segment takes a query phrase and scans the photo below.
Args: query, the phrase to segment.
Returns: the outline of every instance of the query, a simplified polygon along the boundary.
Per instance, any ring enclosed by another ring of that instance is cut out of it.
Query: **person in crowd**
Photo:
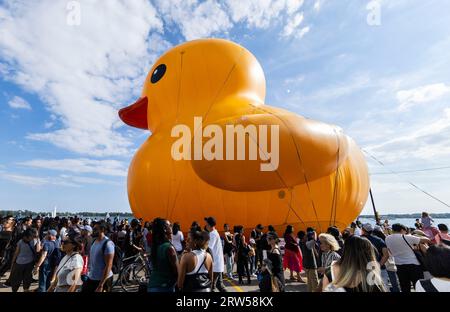
[[[193,221],[190,228],[190,232],[192,233],[196,231],[202,231],[202,229],[200,225],[197,221]]]
[[[401,291],[404,292],[411,292],[411,286],[414,286],[418,280],[423,278],[423,269],[418,259],[415,254],[414,249],[418,247],[420,243],[430,243],[430,240],[426,238],[421,238],[410,235],[406,235],[408,230],[406,226],[397,223],[397,224],[392,225],[393,234],[386,237],[386,244],[395,261],[395,264],[397,268],[397,275],[399,279]]]
[[[57,231],[53,229],[47,231],[48,232],[45,240],[43,241],[41,254],[39,259],[35,265],[33,274],[39,272],[39,283],[38,292],[46,292],[50,286],[51,280],[54,270],[59,263],[61,257],[60,246],[56,239]]]
[[[280,241],[278,235],[274,232],[269,232],[267,236],[267,240],[272,249],[267,253],[267,258],[271,261],[272,265],[272,274],[279,288],[275,291],[284,292],[285,290],[285,281],[283,267],[283,260],[279,246]]]
[[[30,228],[32,224],[32,218],[30,217],[26,217],[22,219],[22,221],[20,225],[15,227],[15,238],[18,242],[21,238],[22,239],[24,233],[26,229]]]
[[[439,232],[437,228],[433,225],[434,221],[429,214],[430,213],[424,212],[422,212],[422,215],[420,220],[422,224],[422,231],[427,235],[428,239],[429,237],[432,241],[434,238],[438,233]]]
[[[22,239],[18,243],[12,261],[11,271],[9,279],[13,292],[17,292],[21,284],[23,283],[23,288],[24,292],[29,292],[33,277],[33,269],[39,253],[40,251],[40,244],[37,231],[31,228],[29,228],[24,231]]]
[[[169,221],[161,218],[156,218],[152,223],[152,238],[151,253],[152,273],[149,280],[148,289],[149,292],[175,292],[175,287],[178,277],[178,262],[176,250],[171,243],[172,233],[172,228]]]
[[[226,289],[223,283],[224,262],[223,249],[219,233],[218,232],[215,227],[216,225],[216,221],[214,217],[207,217],[204,219],[206,223],[205,229],[209,232],[210,237],[209,246],[213,259],[213,279],[212,288],[213,292],[216,289],[221,292],[226,292]]]
[[[415,286],[416,292],[450,292],[450,247],[446,245],[433,245],[426,249],[424,260],[426,269],[428,270],[433,277],[428,280],[421,280],[417,281]]]
[[[383,233],[386,235],[390,235],[392,233],[392,229],[388,219],[385,219],[385,220],[382,226]]]
[[[254,239],[252,238],[250,238],[248,246],[249,248],[249,262],[250,272],[251,276],[257,277],[256,276],[257,265],[256,262],[256,243]]]
[[[343,254],[341,258],[332,262],[331,266],[326,269],[323,280],[323,291],[328,292],[384,292],[385,288],[380,273],[380,268],[375,256],[376,250],[367,238],[354,235],[346,240]]]
[[[174,246],[178,256],[178,258],[181,258],[181,256],[185,247],[184,235],[183,234],[181,230],[180,224],[176,221],[173,225],[173,233],[171,241],[172,245]]]
[[[140,224],[138,220],[136,219],[132,219],[130,223],[130,226],[125,237],[124,248],[124,254],[125,258],[129,258],[134,256],[138,253],[142,251],[141,243],[142,235],[140,231]],[[133,257],[129,261],[133,261]]]
[[[226,268],[227,276],[230,279],[234,278],[233,277],[233,262],[234,257],[233,250],[233,235],[230,231],[230,228],[228,224],[224,224],[224,231],[223,238],[224,244],[223,251],[225,259]]]
[[[350,226],[352,235],[356,235],[359,236],[358,233],[359,235],[357,228],[358,228],[356,222],[352,222]]]
[[[337,252],[338,252],[339,255],[342,255],[344,245],[344,241],[338,228],[334,226],[332,226],[327,229],[327,233],[333,236],[336,240],[337,241],[340,248]]]
[[[94,223],[92,237],[94,240],[91,247],[89,255],[89,267],[88,278],[83,284],[81,291],[84,292],[109,292],[112,290],[113,274],[112,270],[115,248],[113,241],[108,238],[105,234],[109,228],[105,221]]]
[[[303,263],[303,268],[305,269],[307,281],[307,292],[315,292],[319,284],[318,274],[317,269],[317,260],[318,254],[315,246],[317,238],[317,235],[315,231],[310,232],[306,233],[301,231],[296,234],[299,240],[299,245],[301,249],[303,257],[302,259]]]
[[[279,290],[281,287],[281,282],[276,283],[279,280],[274,277],[272,272],[273,268],[272,262],[268,259],[264,259],[261,267],[258,279],[260,292],[271,292]]]
[[[149,242],[147,238],[151,230],[151,223],[147,221],[148,222],[145,222],[142,230],[142,234],[143,248],[145,252],[145,253],[149,254],[150,252],[150,246]]]
[[[65,255],[61,260],[55,271],[53,279],[47,292],[76,292],[82,284],[81,275],[83,267],[83,259],[80,253],[83,246],[83,241],[81,235],[72,230],[63,238],[61,248]]]
[[[76,233],[81,234],[81,230],[80,219],[78,216],[74,216],[70,222],[70,228],[71,232],[75,232]],[[107,220],[107,223],[110,224],[110,222],[111,221]]]
[[[381,275],[387,289],[389,284],[389,279],[385,264],[389,258],[389,253],[388,249],[384,240],[378,236],[374,235],[373,234],[375,230],[370,223],[367,223],[362,226],[362,237],[367,238],[376,250],[376,258],[380,266]],[[377,231],[378,235],[385,235],[378,233],[382,231]]]
[[[248,255],[249,251],[245,238],[243,226],[237,226],[235,232],[234,238],[237,252],[236,256],[237,260],[237,268],[239,283],[241,286],[243,283],[243,277],[246,276],[247,278],[247,282],[249,285],[251,284],[249,264],[249,259]]]
[[[386,284],[386,280],[383,276],[384,272],[382,270],[382,276],[384,279],[386,288],[390,289],[391,292],[400,292],[400,291],[397,274],[397,270],[394,259],[392,255],[388,249],[388,253],[389,257],[386,261],[385,264],[387,276],[391,286],[390,287]],[[375,226],[373,231],[371,235],[377,237],[381,239],[385,242],[387,236],[385,235],[384,231],[379,230]],[[377,254],[377,260],[378,258],[379,254],[378,256]]]
[[[117,245],[121,250],[125,250],[125,243],[128,230],[126,225],[123,222],[122,224],[118,226],[117,239]]]
[[[254,269],[255,271],[258,266],[262,266],[263,260],[263,250],[262,246],[263,238],[263,232],[264,228],[261,224],[257,224],[253,231],[252,229],[251,236],[251,238],[254,239],[256,247],[255,250],[255,258]]]
[[[349,226],[349,228],[344,229],[342,232],[341,236],[344,242],[345,245],[346,238],[347,239],[354,234],[352,234],[352,230]]]
[[[436,244],[444,244],[448,246],[450,246],[450,236],[448,232],[448,228],[446,224],[438,224],[438,229],[440,231],[436,234],[435,239]]]
[[[418,217],[416,220],[415,218],[415,223],[414,225],[416,229],[421,230],[423,229],[423,225]]]
[[[16,222],[13,216],[9,215],[2,220],[2,229],[0,233],[0,257],[1,261],[0,270],[0,277],[4,275],[10,268],[12,263],[12,259],[14,252],[15,248],[13,240],[12,240]]]
[[[69,220],[66,218],[62,218],[59,224],[59,236],[63,241],[66,236],[68,232],[69,228]]]
[[[84,225],[81,229],[81,234],[82,248],[80,252],[81,255],[83,260],[83,267],[81,275],[81,279],[84,283],[87,280],[88,276],[89,261],[90,251],[93,243],[93,239],[92,236],[93,230],[91,226],[89,225]]]
[[[39,239],[42,241],[44,237],[42,226],[43,222],[42,223],[42,218],[39,216],[38,216],[33,219],[32,226],[33,227],[38,231],[39,235]]]
[[[329,234],[323,233],[319,235],[321,255],[321,266],[317,270],[320,275],[324,275],[326,268],[330,267],[333,261],[338,261],[341,257],[337,252],[340,248],[338,243],[334,237]],[[352,236],[357,236],[356,234]]]
[[[210,239],[210,234],[205,231],[197,231],[191,233],[192,241],[192,249],[189,253],[184,253],[181,259],[179,267],[179,273],[177,282],[178,290],[185,292],[212,292],[213,270],[213,260],[211,255],[206,251],[208,247],[208,243]]]
[[[285,249],[283,260],[283,268],[289,270],[290,274],[290,281],[296,281],[304,283],[303,279],[301,278],[300,273],[302,270],[302,254],[294,233],[294,229],[292,225],[287,225],[284,235]],[[294,279],[294,271],[296,274],[296,279]]]

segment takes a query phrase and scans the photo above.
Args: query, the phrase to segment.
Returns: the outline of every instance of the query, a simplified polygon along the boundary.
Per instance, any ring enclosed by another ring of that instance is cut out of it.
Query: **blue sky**
[[[406,182],[411,182],[449,204],[450,169],[429,170],[391,175],[388,170],[409,171],[450,166],[450,33],[450,2],[438,0],[423,1],[417,0],[375,1],[380,7],[380,26],[369,25],[367,21],[369,1],[296,0],[160,1],[79,1],[80,25],[71,25],[66,21],[75,11],[71,1],[0,1],[0,209],[23,209],[50,211],[56,205],[63,211],[129,211],[126,189],[126,175],[128,164],[135,150],[147,137],[149,133],[124,126],[117,117],[117,109],[132,103],[139,96],[146,73],[158,56],[172,46],[185,41],[205,37],[227,38],[245,46],[258,58],[266,74],[267,86],[266,104],[287,108],[307,117],[339,125],[366,151],[384,163],[385,168],[368,157],[372,186],[378,208],[382,213],[438,212],[450,212],[449,208],[418,191]],[[371,206],[366,206],[365,213],[371,213]]]

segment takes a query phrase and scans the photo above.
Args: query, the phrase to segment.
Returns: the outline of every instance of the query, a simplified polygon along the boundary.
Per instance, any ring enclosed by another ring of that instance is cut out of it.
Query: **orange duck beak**
[[[126,124],[130,126],[142,129],[148,130],[147,112],[148,106],[148,99],[146,96],[141,98],[133,104],[127,107],[120,109],[118,114],[122,121]]]

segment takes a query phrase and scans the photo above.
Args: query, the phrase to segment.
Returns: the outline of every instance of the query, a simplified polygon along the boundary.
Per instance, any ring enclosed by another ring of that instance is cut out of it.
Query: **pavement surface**
[[[254,277],[251,278],[251,284],[248,286],[246,282],[244,285],[239,285],[237,277],[232,279],[224,278],[224,283],[228,292],[259,292],[258,280]],[[306,283],[293,282],[289,281],[289,273],[285,271],[286,283],[286,292],[306,292]],[[4,283],[9,276],[9,272],[0,279],[0,293],[5,292],[11,292],[11,288],[4,285]],[[112,292],[121,292],[125,291],[119,286],[115,286]],[[30,289],[31,291],[35,290],[38,286],[36,282],[32,284]],[[127,291],[137,291],[137,288],[131,288]],[[23,292],[22,286],[19,290],[19,292]],[[306,281],[306,279],[302,274],[302,278]],[[37,279],[37,275],[33,277]]]

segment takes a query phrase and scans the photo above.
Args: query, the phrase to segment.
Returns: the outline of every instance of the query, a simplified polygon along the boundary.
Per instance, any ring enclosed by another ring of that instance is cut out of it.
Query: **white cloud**
[[[424,126],[416,128],[409,134],[388,139],[381,143],[368,146],[367,149],[370,153],[374,153],[378,157],[384,161],[393,162],[393,161],[417,159],[430,160],[438,159],[441,157],[450,157],[450,108],[444,109],[443,117],[431,122]]]
[[[287,14],[289,20],[302,6],[304,1],[302,0],[295,1],[283,0],[248,0],[244,1],[240,0],[228,0],[227,3],[231,17],[234,22],[245,22],[248,27],[267,28],[275,21],[280,21],[282,14]]]
[[[39,187],[49,185],[53,185],[69,187],[80,187],[80,185],[71,182],[65,181],[59,178],[43,177],[38,177],[18,174],[10,173],[6,173],[0,172],[0,177],[6,180],[19,184],[32,187]]]
[[[54,123],[52,122],[46,122],[45,121],[44,126],[45,129],[49,129],[49,128],[53,127]]]
[[[121,184],[117,182],[104,179],[88,177],[80,176],[60,175],[61,178],[66,179],[75,183],[83,184],[102,185],[106,185],[104,184],[111,185],[121,185]]]
[[[302,23],[304,19],[304,14],[302,13],[304,12],[295,14],[293,18],[289,20],[287,24],[285,26],[282,33],[282,36],[286,37],[290,37],[299,27],[301,23]],[[296,36],[301,35],[302,31],[298,32],[300,33],[295,34]]]
[[[406,90],[401,90],[397,92],[397,99],[400,103],[399,108],[400,111],[405,111],[414,106],[419,104],[428,103],[439,99],[450,92],[450,86],[448,86],[443,83],[437,83],[423,86],[412,89]]]
[[[316,12],[319,12],[321,8],[321,2],[320,0],[316,0],[314,4],[314,7],[313,7]]]
[[[51,160],[37,159],[18,163],[19,165],[36,168],[60,171],[64,171],[78,173],[94,173],[102,175],[123,177],[127,175],[127,170],[125,166],[122,162],[115,160],[97,160],[82,158],[78,159],[69,159]]]
[[[156,11],[149,1],[144,0],[124,1],[109,1],[107,6],[102,0],[81,2],[81,24],[77,26],[69,26],[66,21],[67,17],[66,1],[18,1],[6,0],[0,7],[0,57],[3,61],[3,71],[9,72],[7,77],[28,91],[37,93],[46,104],[50,112],[57,116],[63,127],[51,132],[30,134],[27,138],[50,142],[62,148],[83,154],[99,156],[118,155],[126,155],[132,142],[114,129],[113,125],[118,121],[117,108],[124,106],[134,97],[139,94],[145,76],[156,56],[166,47],[166,43],[158,33],[162,31],[162,22],[156,15]]]
[[[161,0],[157,2],[158,11],[162,14],[165,21],[174,24],[178,25],[183,36],[188,40],[190,40],[207,37],[215,33],[225,32],[234,26],[230,21],[228,16],[222,5],[213,0],[209,0],[202,2],[195,1],[177,0],[169,1]]]
[[[19,109],[32,110],[31,105],[24,99],[18,96],[14,96],[8,103],[9,107],[13,108],[14,109]]]

